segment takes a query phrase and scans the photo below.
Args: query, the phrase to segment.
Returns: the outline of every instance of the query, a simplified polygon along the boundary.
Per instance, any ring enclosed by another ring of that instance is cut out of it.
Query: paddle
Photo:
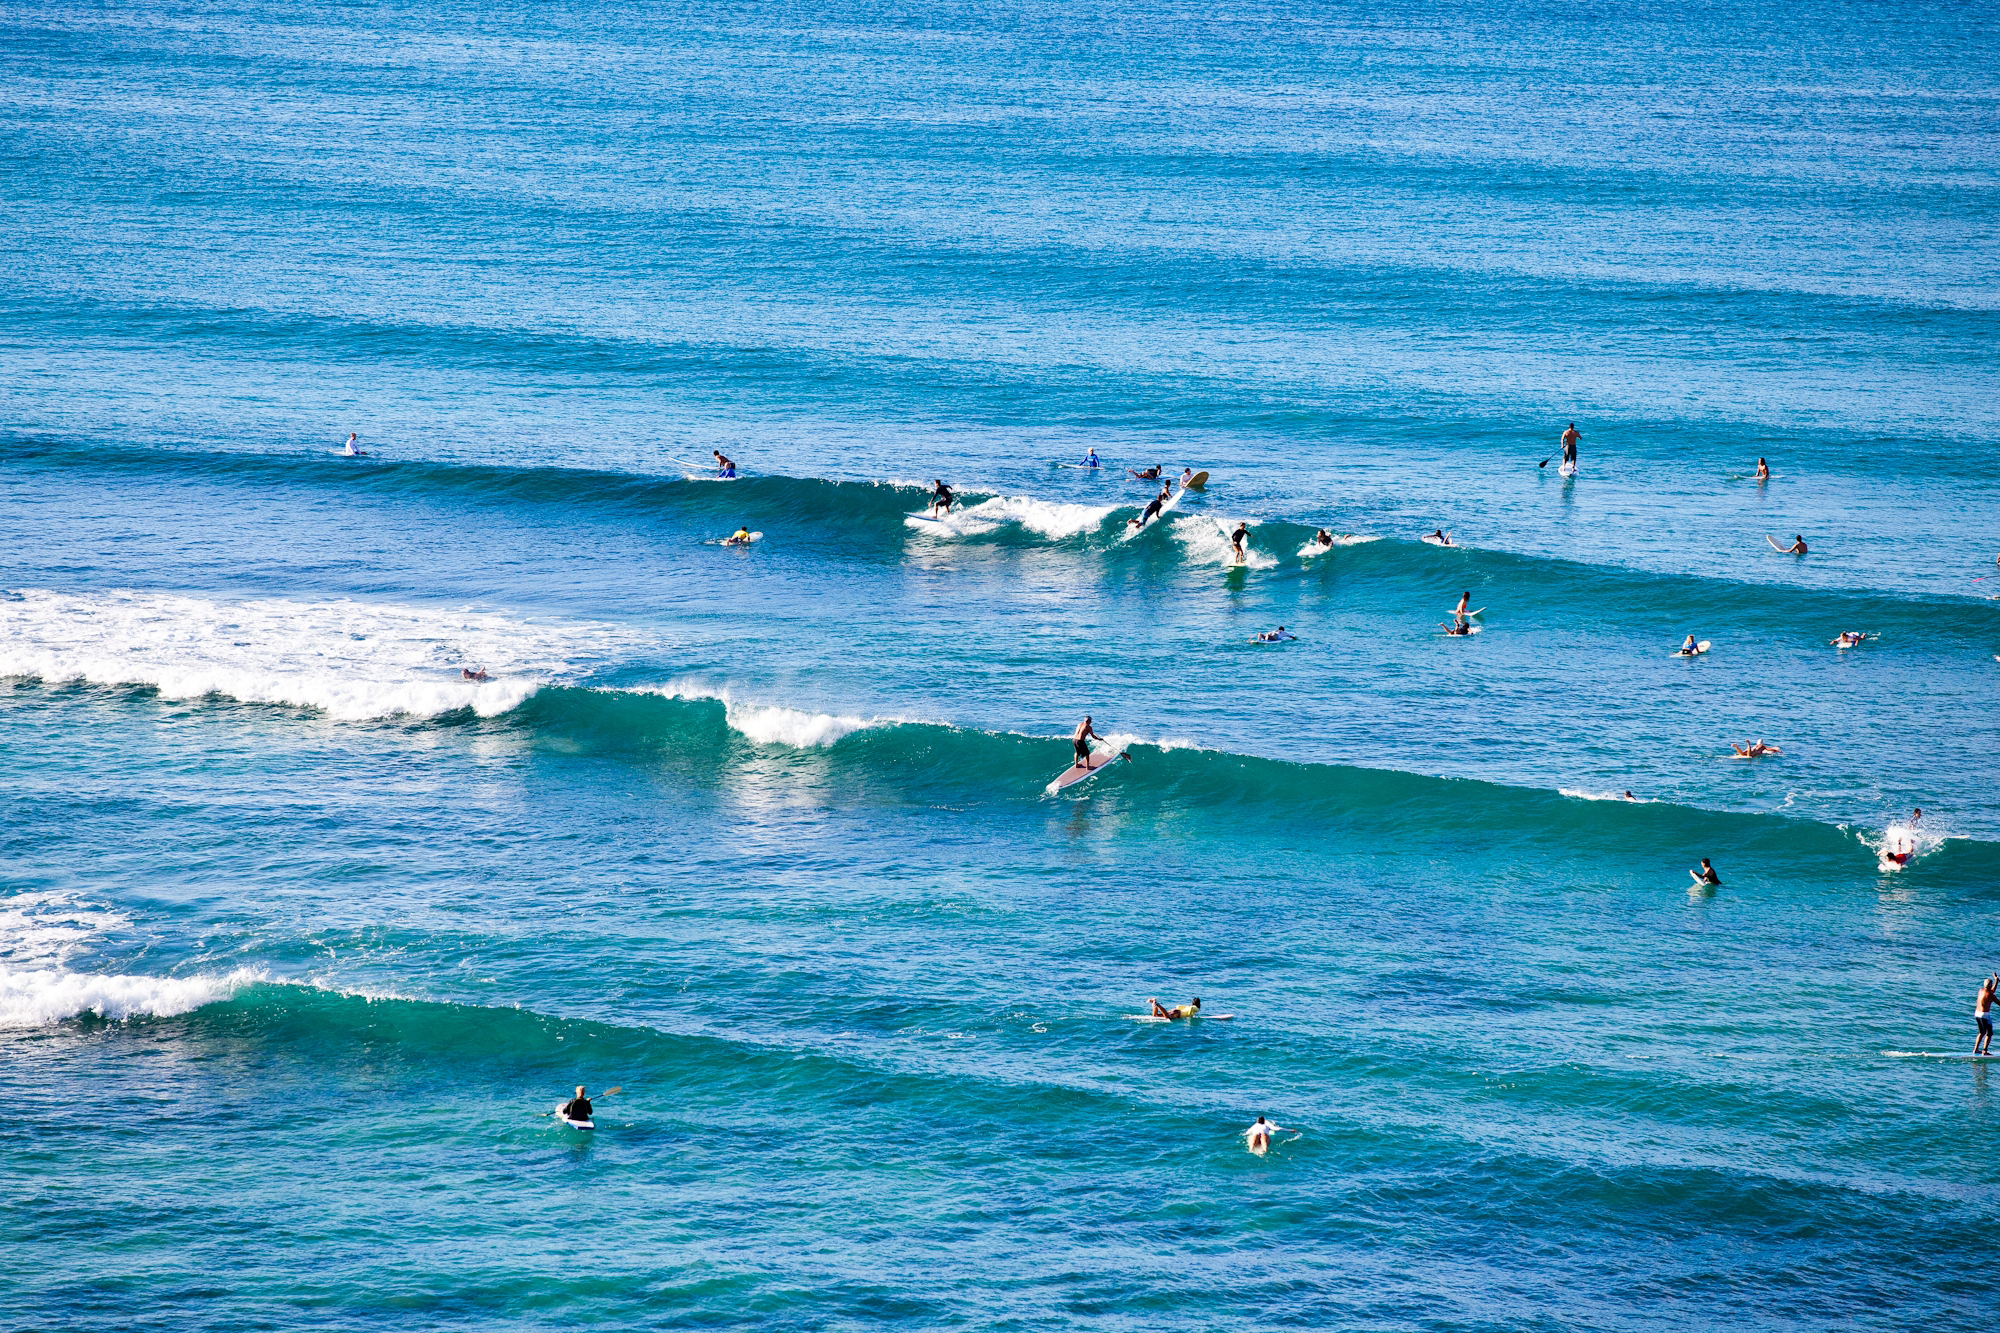
[[[1553,456],[1543,458],[1538,464],[1538,468],[1545,468],[1547,464],[1551,460]]]
[[[618,1085],[590,1099],[594,1103],[603,1100],[622,1091],[622,1085]],[[540,1117],[552,1117],[560,1115],[560,1108],[548,1112],[539,1113]]]

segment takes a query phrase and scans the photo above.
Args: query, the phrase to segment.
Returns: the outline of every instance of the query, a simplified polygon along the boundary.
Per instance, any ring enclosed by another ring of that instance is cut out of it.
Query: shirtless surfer
[[[1996,991],[2000,991],[2000,974],[1989,975],[1982,985],[1975,1002],[1975,1018],[1977,1033],[1974,1054],[1978,1056],[1988,1056],[1993,1032],[1992,1013],[1996,998]]]
[[[1580,436],[1572,420],[1561,437],[1563,465],[1574,469],[1577,462],[1577,446]]]
[[[1750,743],[1748,747],[1732,744],[1736,757],[1748,759],[1769,756],[1783,756],[1780,747],[1768,745],[1760,738]]]
[[[1201,1004],[1200,997],[1194,997],[1188,1005],[1169,1008],[1163,1007],[1156,998],[1150,998],[1151,1016],[1171,1020],[1194,1017],[1198,1015]]]
[[[1783,554],[1804,555],[1809,553],[1807,544],[1801,534],[1795,534],[1794,543],[1788,547],[1779,547],[1775,540],[1767,536],[1767,542],[1776,550]]]
[[[1757,461],[1757,466],[1755,477],[1760,483],[1770,480],[1770,472],[1765,458],[1759,457]]]
[[[727,479],[736,478],[736,464],[729,458],[721,454],[719,450],[711,450],[712,454],[716,461],[717,474],[719,478]]]
[[[491,679],[482,666],[477,668],[462,668],[461,673],[462,679],[469,682],[485,682]]]

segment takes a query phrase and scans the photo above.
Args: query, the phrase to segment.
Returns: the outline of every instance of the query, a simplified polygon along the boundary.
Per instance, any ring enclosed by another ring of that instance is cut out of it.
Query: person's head
[[[1261,1114],[1257,1116],[1256,1123],[1261,1125],[1266,1123],[1265,1117]]]
[[[1190,1009],[1199,1009],[1202,1003],[1201,999],[1197,996],[1192,999],[1190,1005]]]
[[[577,1085],[575,1089],[575,1095],[578,1097],[584,1097],[586,1090],[584,1085]]]
[[[1760,456],[1758,459],[1758,465],[1761,467],[1766,465],[1766,459]]]
[[[1700,863],[1704,870],[1711,869],[1711,862],[1709,858],[1703,857]]]

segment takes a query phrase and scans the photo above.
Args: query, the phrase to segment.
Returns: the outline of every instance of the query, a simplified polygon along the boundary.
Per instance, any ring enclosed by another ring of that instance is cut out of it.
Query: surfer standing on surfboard
[[[1975,1001],[1975,1019],[1977,1027],[1977,1037],[1974,1054],[1978,1056],[1988,1055],[1993,1031],[1991,1015],[1996,996],[1996,989],[2000,989],[2000,974],[1989,975],[1982,986]]]
[[[1561,437],[1562,453],[1562,465],[1573,470],[1577,462],[1577,444],[1580,436],[1572,420]]]
[[[1090,715],[1086,716],[1075,731],[1073,737],[1076,764],[1087,769],[1095,766],[1090,763],[1091,751],[1089,741],[1093,739],[1104,740],[1100,734],[1095,732]],[[1106,762],[1110,762],[1108,756]]]
[[[935,479],[930,508],[932,516],[948,516],[955,499],[955,495],[949,486],[940,479]]]

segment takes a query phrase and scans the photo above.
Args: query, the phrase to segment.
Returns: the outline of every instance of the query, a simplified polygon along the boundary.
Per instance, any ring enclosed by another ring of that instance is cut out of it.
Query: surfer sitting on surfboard
[[[1152,1017],[1175,1020],[1197,1016],[1201,1006],[1200,997],[1194,997],[1188,1005],[1171,1008],[1163,1007],[1155,997],[1149,1000]]]
[[[1680,655],[1687,656],[1694,656],[1697,651],[1697,642],[1693,633],[1689,633],[1679,651]]]
[[[357,457],[366,455],[365,451],[358,448],[358,434],[351,432],[341,453],[345,456]]]
[[[736,465],[732,460],[723,455],[717,450],[711,450],[715,459],[719,478],[729,479],[736,477]]]
[[[590,1121],[593,1117],[593,1109],[591,1101],[586,1096],[586,1088],[582,1085],[577,1085],[574,1098],[561,1107],[559,1113],[562,1117],[574,1121]]]
[[[929,510],[933,516],[948,516],[955,500],[955,495],[951,488],[940,479],[935,479]]]
[[[1706,886],[1719,886],[1721,882],[1708,857],[1702,858],[1700,871],[1690,871],[1691,876],[1699,884]]]

